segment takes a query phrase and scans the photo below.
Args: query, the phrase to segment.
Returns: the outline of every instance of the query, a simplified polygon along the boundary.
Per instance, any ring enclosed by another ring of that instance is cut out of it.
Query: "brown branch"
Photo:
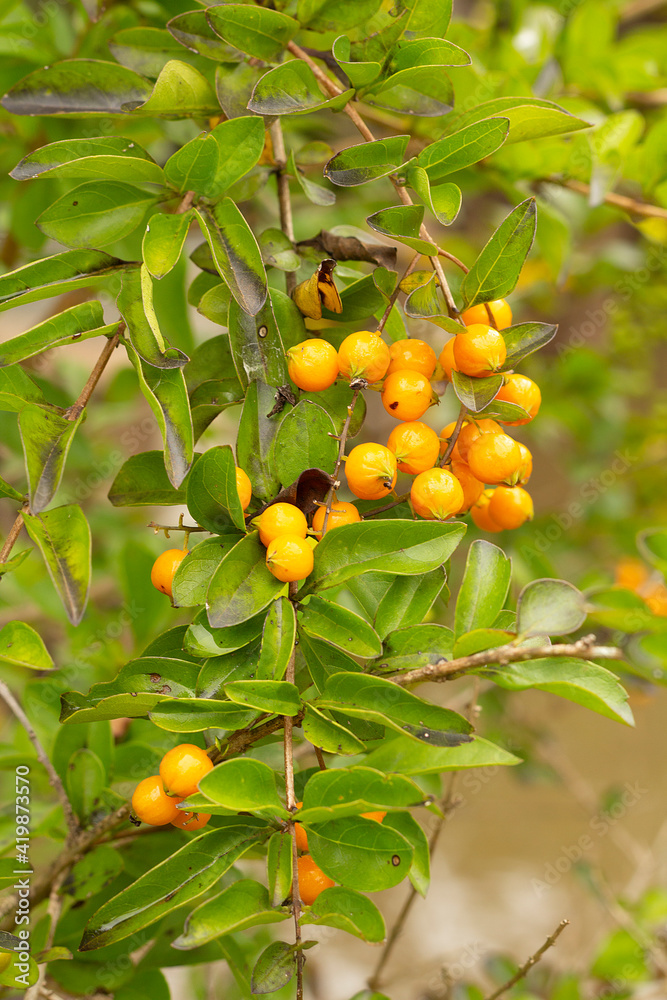
[[[410,497],[410,492],[406,492],[398,497],[390,503],[362,514],[363,519],[366,519],[375,515],[391,509],[407,501]]]
[[[331,512],[336,485],[338,481],[338,476],[342,462],[350,426],[357,400],[359,396],[360,388],[355,388],[352,399],[347,409],[347,415],[339,440],[339,446],[336,464],[332,477],[333,481],[328,493],[327,498],[324,518],[322,527],[321,538],[326,533],[329,516]]]
[[[468,411],[464,404],[461,405],[457,421],[447,447],[440,462],[440,466],[444,468],[451,456],[455,447],[461,431],[465,417]]]
[[[546,940],[542,945],[521,967],[515,975],[496,991],[488,996],[485,1000],[497,1000],[513,986],[524,978],[530,969],[537,963],[547,950],[553,946],[560,935],[569,924],[569,920],[563,919],[555,930]]]
[[[115,334],[106,343],[81,393],[76,401],[66,412],[66,419],[73,422],[77,420],[85,408],[110,358],[118,343],[125,326],[124,322],[121,322]]]
[[[64,871],[55,879],[49,895],[47,915],[50,921],[46,938],[43,944],[42,952],[48,952],[53,946],[57,926],[63,907],[64,899],[60,891],[67,874]],[[42,993],[47,967],[45,963],[39,964],[38,980],[25,993],[25,1000],[38,1000]]]
[[[23,512],[19,512],[9,532],[0,552],[0,564],[5,563],[9,557],[14,545],[18,538],[24,524]],[[23,509],[27,510],[27,504]]]
[[[613,192],[609,192],[602,198],[605,203],[623,210],[629,213],[646,217],[652,217],[667,219],[667,209],[647,203]],[[576,192],[587,197],[590,196],[591,189],[589,184],[573,179],[550,177],[543,179],[537,183],[552,183]]]
[[[187,533],[204,532],[212,533],[207,529],[198,525],[192,526],[182,524],[176,525],[163,525],[153,522],[149,522],[147,526],[154,528],[154,533],[156,534],[161,530],[165,532],[165,536],[169,539],[169,532],[174,531],[183,531]]]
[[[439,255],[444,257],[457,265],[465,274],[469,273],[469,268],[458,258],[454,255],[447,251],[441,248],[438,248]]]
[[[422,254],[417,253],[407,267],[402,276],[397,282],[396,287],[392,293],[385,311],[379,322],[377,329],[377,333],[382,333],[389,316],[401,290],[401,282],[410,275],[417,265]]]
[[[278,716],[270,719],[261,725],[237,731],[231,734],[219,753],[211,753],[211,759],[216,764],[233,757],[241,755],[254,743],[282,729],[284,725],[284,717]],[[292,726],[299,725],[303,717],[302,712],[291,720]]]
[[[271,133],[276,171],[281,229],[294,246],[295,240],[292,210],[288,177],[285,171],[287,160],[283,134],[279,117],[270,128]],[[286,292],[290,296],[296,286],[296,279],[295,272],[289,270],[285,275]]]
[[[195,195],[195,191],[187,191],[178,206],[174,211],[174,214],[183,214],[189,210],[192,206],[194,201]]]
[[[292,910],[295,932],[297,975],[296,1000],[303,1000],[303,971],[304,959],[301,945],[302,939],[300,923],[301,909],[301,900],[298,875],[298,856],[293,815],[297,810],[294,781],[293,733],[294,717],[284,715],[284,755],[286,798],[286,806],[291,815],[288,826],[292,847],[293,876],[292,885]],[[288,683],[295,684],[295,648],[293,648],[285,674],[285,679]],[[290,582],[289,587],[289,599],[295,605],[298,582]]]

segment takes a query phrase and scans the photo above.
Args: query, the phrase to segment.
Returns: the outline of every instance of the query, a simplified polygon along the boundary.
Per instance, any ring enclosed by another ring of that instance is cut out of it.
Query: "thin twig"
[[[438,248],[439,255],[444,257],[457,265],[465,274],[469,273],[469,268],[458,258],[454,255],[447,251],[441,248]]]
[[[569,924],[569,920],[563,919],[555,930],[546,940],[542,945],[524,964],[513,977],[497,990],[486,998],[486,1000],[497,1000],[514,985],[523,979],[531,968],[537,963],[547,950],[553,946],[560,935]]]
[[[167,538],[169,538],[169,532],[174,531],[183,531],[187,533],[204,532],[212,533],[207,529],[198,525],[192,526],[182,524],[176,525],[163,525],[153,522],[149,522],[147,527],[153,527],[156,535],[160,529],[164,531]]]
[[[45,769],[51,784],[63,809],[69,833],[69,841],[79,832],[80,827],[60,777],[53,766],[28,718],[8,686],[0,679],[0,696],[25,730],[30,741],[34,746],[38,759]]]
[[[288,177],[285,171],[287,160],[285,145],[280,119],[278,117],[271,127],[271,134],[276,172],[281,229],[294,246],[295,238],[293,223],[293,218]],[[288,271],[285,275],[286,292],[290,296],[296,286],[296,276],[294,271]]]
[[[382,513],[395,507],[407,501],[410,497],[410,492],[406,492],[398,497],[390,503],[383,506],[364,513],[362,519],[366,519],[380,513]]]
[[[125,326],[122,320],[115,334],[107,341],[81,393],[76,401],[66,412],[66,419],[73,422],[77,420],[85,408],[100,378],[118,343]]]
[[[380,320],[376,331],[381,334],[390,315],[393,307],[401,290],[401,284],[412,272],[416,267],[419,260],[422,255],[417,253],[407,267],[402,276],[397,282],[396,287],[390,296],[388,304],[384,313]]]
[[[61,872],[54,881],[49,897],[47,915],[50,921],[46,938],[43,944],[43,951],[48,952],[53,946],[57,925],[62,911],[64,899],[60,892],[63,883],[66,877],[66,872]],[[42,993],[47,969],[46,963],[41,963],[39,967],[38,980],[25,992],[25,1000],[38,1000]]]
[[[303,952],[300,946],[302,939],[299,920],[301,915],[301,900],[298,875],[298,856],[293,815],[297,809],[294,781],[293,734],[294,719],[290,716],[284,716],[284,754],[286,797],[287,808],[291,815],[288,825],[292,846],[293,875],[292,890],[292,910],[295,932],[297,975],[296,1000],[303,1000]],[[285,679],[288,683],[295,684],[295,649],[293,648],[285,675]],[[295,602],[298,583],[289,583],[289,600]]]
[[[322,749],[320,747],[313,745],[313,746],[320,770],[327,770],[326,764],[324,760]]]
[[[651,204],[639,201],[633,198],[608,191],[603,198],[604,203],[614,206],[635,215],[667,219],[667,209]],[[551,177],[542,179],[537,183],[552,183],[588,197],[590,196],[591,189],[589,184],[573,179]]]
[[[12,550],[14,545],[18,538],[24,524],[23,512],[19,512],[9,532],[0,552],[0,565],[6,562]],[[25,505],[23,510],[26,510]]]
[[[466,414],[467,415],[468,411],[464,404],[461,404],[457,422],[451,436],[447,447],[440,461],[440,466],[444,468],[444,467],[450,459],[459,437]]]
[[[321,538],[325,535],[335,493],[336,484],[338,481],[338,476],[342,462],[350,426],[357,400],[361,389],[355,389],[353,393],[352,399],[347,409],[347,415],[339,440],[339,446],[336,464],[332,478],[333,481],[328,492],[324,517],[321,534]]]
[[[187,191],[178,206],[174,211],[174,214],[183,214],[191,208],[195,197],[195,191]]]

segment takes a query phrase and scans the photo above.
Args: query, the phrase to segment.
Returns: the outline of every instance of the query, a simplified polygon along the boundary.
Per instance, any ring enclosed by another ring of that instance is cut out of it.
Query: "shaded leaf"
[[[189,359],[181,350],[170,347],[161,332],[153,306],[153,291],[152,280],[146,266],[142,265],[140,269],[136,268],[123,274],[121,281],[121,289],[116,301],[119,310],[127,325],[127,331],[132,346],[141,360],[156,368],[166,369],[181,368]]]
[[[301,924],[314,924],[335,927],[370,943],[379,944],[385,939],[386,931],[381,913],[370,899],[357,891],[339,886],[335,886],[324,890],[300,920]]]
[[[520,636],[525,637],[537,635],[564,635],[575,631],[585,622],[584,598],[580,591],[567,581],[552,579],[533,580],[523,588],[517,600],[517,631]]]
[[[276,941],[267,947],[259,957],[253,968],[251,986],[253,995],[261,995],[277,991],[290,982],[294,974],[296,966],[296,955],[293,947],[286,943]]]
[[[236,454],[238,465],[249,475],[253,488],[253,494],[262,500],[271,500],[275,498],[280,484],[275,468],[273,452],[274,440],[280,424],[280,416],[268,416],[275,404],[275,390],[261,381],[253,381],[248,387],[238,429]]]
[[[265,680],[239,680],[230,682],[224,686],[224,693],[235,703],[273,714],[296,716],[301,707],[298,689],[293,683],[283,681]]]
[[[0,366],[11,365],[55,347],[89,339],[93,337],[115,333],[118,327],[118,322],[105,327],[102,305],[96,301],[86,301],[56,314],[20,335],[4,342],[0,347]]]
[[[265,562],[266,552],[259,539],[258,532],[253,532],[245,537],[226,554],[211,580],[207,596],[207,611],[210,624],[217,628],[237,625],[255,616],[272,602],[284,585],[268,571]]]
[[[426,170],[430,180],[434,180],[467,167],[478,162],[491,154],[505,142],[509,129],[509,120],[502,118],[490,118],[470,125],[454,133],[432,143],[420,152],[417,158],[418,165]]]
[[[30,507],[33,514],[38,514],[48,506],[57,491],[61,481],[67,456],[73,437],[85,416],[84,410],[76,420],[69,420],[43,407],[33,403],[26,403],[19,415],[19,426],[29,486]]]
[[[304,62],[299,59],[293,59],[273,68],[260,78],[253,90],[248,109],[258,114],[267,116],[308,114],[326,109],[339,110],[349,101],[355,92],[351,89],[333,97],[325,97],[311,68]]]
[[[165,469],[163,451],[148,451],[131,456],[123,465],[117,474],[109,490],[108,497],[113,506],[175,505],[185,503],[186,495],[184,488],[176,489],[170,482]]]
[[[297,9],[297,17],[301,25],[306,26],[311,30],[318,31],[325,31],[345,30],[368,22],[378,11],[381,5],[381,0],[298,0]]]
[[[253,316],[257,314],[266,300],[267,291],[266,276],[259,248],[254,236],[242,214],[231,199],[225,198],[211,209],[203,207],[197,209],[197,215],[209,245],[219,272],[229,286],[233,296],[244,311]]]
[[[296,617],[293,604],[286,597],[279,597],[272,604],[265,619],[262,634],[261,654],[257,665],[256,676],[259,679],[279,680],[283,678],[293,654],[296,636]]]
[[[189,914],[186,920],[183,933],[172,942],[172,947],[181,950],[188,950],[196,948],[225,934],[241,931],[249,927],[278,922],[288,919],[290,915],[288,910],[273,909],[271,905],[266,887],[250,879],[239,879],[212,898],[207,900]]]
[[[290,815],[285,808],[277,789],[276,780],[276,772],[264,762],[247,757],[227,760],[218,765],[206,774],[200,781],[200,792],[213,802],[235,811],[251,811],[266,812],[287,820]]]
[[[427,255],[437,254],[437,249],[435,245],[420,237],[424,213],[424,208],[421,204],[410,206],[397,206],[381,210],[372,214],[366,220],[370,227],[383,235],[389,236],[408,246],[415,251]]]
[[[52,581],[60,597],[70,622],[76,626],[81,620],[86,606],[90,581],[91,561],[91,535],[89,525],[81,508],[76,504],[69,504],[34,515],[23,510],[22,515],[27,532],[40,551]]]
[[[15,666],[21,666],[39,670],[51,670],[55,665],[40,635],[28,624],[18,621],[12,621],[3,626],[0,630],[0,662]]]
[[[307,705],[301,726],[304,735],[308,741],[325,752],[353,755],[365,752],[365,745],[352,732],[309,705]]]
[[[385,740],[364,759],[368,766],[390,773],[419,774],[438,774],[442,772],[469,768],[514,765],[521,763],[520,759],[490,742],[477,736],[470,742],[455,747],[432,747],[404,736]]]
[[[207,590],[211,579],[225,553],[240,540],[240,535],[235,532],[207,539],[194,546],[178,567],[172,583],[172,599],[175,607],[196,607],[205,604]],[[205,656],[216,655],[223,651],[211,640],[205,649],[194,640],[193,628],[199,634],[202,627],[192,622],[184,639],[184,647],[197,655]]]
[[[379,891],[397,885],[408,873],[412,859],[412,848],[401,834],[373,820],[360,817],[351,817],[332,820],[310,828],[308,838],[310,852],[316,864],[334,881],[352,884],[363,891]]]
[[[235,302],[230,303],[228,321],[229,339],[232,355],[240,383],[245,387],[255,379],[275,388],[288,385],[288,372],[285,357],[285,350],[273,313],[271,301],[268,297],[256,315],[249,315]]]
[[[428,117],[436,117],[445,115],[452,109],[454,101],[454,91],[450,78],[444,69],[439,66],[417,66],[398,71],[392,74],[379,85],[372,86],[372,92],[365,92],[365,99],[369,104],[386,108],[406,114]]]
[[[208,59],[218,62],[229,63],[238,62],[243,59],[243,54],[237,49],[224,43],[213,30],[208,22],[206,10],[196,10],[178,15],[167,22],[166,28],[181,44]]]
[[[438,221],[443,225],[451,225],[455,220],[460,210],[462,198],[461,190],[457,185],[450,183],[445,183],[431,188],[427,172],[419,166],[413,166],[408,169],[407,180]]]
[[[148,711],[149,718],[156,726],[169,732],[184,733],[203,732],[210,729],[219,729],[227,731],[244,728],[253,722],[257,714],[254,710],[243,709],[230,701],[222,701],[218,699],[188,698],[181,698],[159,702]],[[196,808],[194,811],[216,812],[214,808],[205,810]]]
[[[396,171],[404,159],[409,139],[409,135],[398,135],[349,147],[340,151],[328,161],[324,168],[324,174],[334,183],[340,186],[356,186],[388,175]]]
[[[84,183],[58,198],[38,218],[35,223],[45,235],[73,248],[104,246],[121,239],[130,234],[142,221],[147,210],[158,201],[158,196],[122,182],[106,180]]]
[[[555,337],[558,326],[553,324],[539,323],[525,323],[508,328],[503,331],[507,352],[506,360],[502,370],[510,371],[521,361],[535,351],[543,347]]]
[[[363,618],[346,608],[327,600],[313,596],[299,611],[299,628],[312,636],[325,639],[354,655],[364,658],[380,655],[382,647],[381,640],[375,631]]]
[[[273,835],[269,841],[267,853],[267,869],[269,889],[269,894],[272,906],[277,907],[288,897],[292,885],[293,869],[292,838],[282,831]]]
[[[469,111],[451,115],[445,120],[444,133],[449,134],[456,131],[461,131],[469,125],[497,116],[501,116],[509,121],[510,129],[507,142],[511,143],[574,131],[590,127],[589,123],[573,115],[555,103],[536,98],[522,97],[503,97],[479,104]]]
[[[122,111],[148,117],[181,118],[192,116],[215,114],[219,112],[219,105],[214,91],[206,79],[195,67],[176,59],[169,60],[160,72],[150,95],[140,100],[129,100],[123,103]]]
[[[146,228],[142,244],[142,256],[148,271],[155,279],[160,279],[172,270],[180,258],[194,213],[190,210],[180,214],[168,214],[164,213],[154,214]]]
[[[137,264],[123,261],[98,250],[69,250],[32,262],[0,276],[0,312],[18,305],[29,303],[92,285],[103,286],[110,280],[116,280],[118,275],[127,270],[136,269]]]
[[[533,244],[536,226],[536,201],[532,196],[520,204],[508,215],[491,237],[462,281],[461,290],[465,308],[504,297],[510,293],[516,285],[525,259]]]
[[[210,25],[219,36],[229,44],[249,55],[265,61],[270,61],[282,51],[298,31],[299,25],[297,21],[275,10],[255,7],[240,3],[209,8],[207,15]]]
[[[118,62],[138,72],[150,77],[157,77],[169,59],[177,58],[183,54],[181,47],[177,42],[165,29],[145,26],[136,26],[119,30],[110,38],[107,44],[112,54]]]
[[[393,631],[387,636],[382,653],[371,669],[377,671],[381,670],[393,673],[403,670],[409,670],[451,658],[454,638],[452,631],[444,626],[433,624],[417,624]]]
[[[295,407],[288,411],[281,422],[276,435],[274,446],[274,460],[276,472],[282,485],[286,486],[297,480],[304,468],[317,468],[333,474],[338,451],[338,442],[335,437],[336,428],[328,413],[320,406],[308,400],[301,400]]]
[[[469,410],[476,414],[486,409],[500,390],[504,382],[502,374],[496,374],[485,377],[473,377],[452,369],[452,385],[458,399]]]
[[[147,99],[151,91],[151,85],[145,79],[134,72],[113,62],[89,59],[68,59],[34,71],[22,79],[6,93],[1,103],[9,113],[19,115],[50,115],[65,114],[81,117],[95,116],[107,114],[120,114],[127,103],[141,103]]]
[[[502,609],[508,594],[511,576],[511,561],[499,547],[485,540],[478,539],[472,543],[468,552],[465,571],[457,599],[455,617],[455,638],[473,630],[489,628],[493,626],[499,613]]]
[[[241,531],[245,531],[245,521],[236,483],[236,468],[232,448],[227,445],[208,449],[194,467],[188,479],[187,492],[187,506],[196,523],[213,532],[218,532],[225,526],[231,524]]]

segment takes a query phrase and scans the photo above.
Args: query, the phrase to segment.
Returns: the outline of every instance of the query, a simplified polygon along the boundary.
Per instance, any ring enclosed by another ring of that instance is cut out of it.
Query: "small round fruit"
[[[371,442],[355,446],[347,457],[345,468],[347,483],[352,493],[360,499],[379,499],[389,494],[395,485],[397,474],[397,463],[395,455],[387,448],[379,444]]]
[[[179,810],[177,819],[171,821],[173,826],[186,831],[193,831],[198,830],[205,826],[211,818],[211,814],[191,812],[185,812]]]
[[[196,792],[200,780],[213,768],[213,764],[205,750],[193,744],[184,743],[173,748],[164,755],[160,763],[159,772],[167,792],[184,798]]]
[[[495,327],[499,330],[507,329],[512,323],[512,312],[511,308],[505,299],[498,299],[485,304],[479,304],[468,309],[462,312],[461,317],[466,326],[477,324],[489,325],[489,317],[487,309],[487,305],[490,309]]]
[[[477,527],[484,531],[492,533],[497,533],[502,530],[493,520],[490,515],[488,510],[491,498],[494,491],[487,489],[482,494],[476,503],[471,507],[470,512],[473,521]]]
[[[615,569],[615,585],[630,590],[637,590],[649,579],[649,572],[647,567],[641,560],[631,557],[627,557],[620,560]]]
[[[650,585],[648,589],[645,588],[642,595],[648,607],[653,614],[660,617],[667,617],[667,587],[661,582],[655,582]]]
[[[335,882],[322,871],[309,854],[304,854],[297,859],[297,866],[299,893],[302,902],[306,905],[312,905],[323,890],[335,886]]]
[[[452,337],[444,346],[439,357],[439,362],[443,369],[447,380],[452,382],[452,371],[457,369],[454,356],[454,351],[455,337]]]
[[[474,477],[467,463],[461,461],[453,460],[451,464],[451,468],[454,475],[459,482],[463,491],[464,498],[464,502],[462,506],[456,513],[458,514],[467,512],[470,508],[479,498],[484,491],[484,484]]]
[[[416,513],[426,519],[446,520],[463,508],[464,500],[464,494],[460,483],[450,470],[436,467],[418,475],[413,482],[410,494],[411,503]]]
[[[419,419],[427,410],[433,401],[433,391],[429,380],[419,373],[411,370],[402,370],[394,372],[386,378],[383,386],[381,398],[386,411],[392,416],[399,420],[406,421],[414,421]]]
[[[432,378],[436,365],[436,356],[434,350],[423,340],[409,338],[393,342],[389,347],[391,361],[386,374],[388,375],[400,370],[412,370],[420,373],[428,379]]]
[[[523,485],[528,482],[532,473],[533,466],[532,455],[528,448],[520,442],[517,442],[522,458],[521,465],[518,474],[517,485]]]
[[[335,500],[331,507],[327,523],[325,534],[334,528],[347,524],[355,523],[361,521],[361,516],[358,510],[354,504],[349,502]],[[318,507],[313,517],[312,524],[312,530],[321,537],[325,519],[326,505]]]
[[[496,421],[489,418],[482,418],[475,421],[465,422],[461,430],[457,443],[461,459],[467,462],[470,446],[474,440],[484,433],[503,433],[502,427]]]
[[[295,817],[294,828],[294,837],[296,844],[297,850],[304,852],[308,852],[308,840],[307,833],[299,821]],[[299,809],[303,806],[303,802],[299,800],[296,804]]]
[[[299,508],[292,504],[283,502],[277,502],[265,509],[258,519],[259,534],[262,545],[267,546],[277,537],[288,534],[305,538],[307,531],[307,522],[305,516]]]
[[[274,577],[283,582],[293,582],[305,579],[312,571],[314,563],[313,550],[304,537],[286,534],[277,537],[267,546],[266,565]]]
[[[506,378],[506,382],[501,388],[496,397],[497,400],[513,403],[522,407],[530,415],[526,418],[513,421],[506,420],[502,422],[510,426],[526,425],[536,416],[541,404],[541,393],[537,384],[526,376],[511,372]]]
[[[440,455],[444,456],[456,427],[457,421],[452,421],[441,430],[439,437],[440,443]],[[451,459],[463,460],[459,450],[460,436],[464,428],[468,425],[469,421],[464,421],[451,454]]]
[[[300,389],[310,392],[317,392],[329,388],[335,381],[338,375],[338,362],[336,349],[329,342],[316,338],[312,338],[292,347],[288,352],[288,373],[290,378]]]
[[[424,423],[416,421],[402,423],[393,429],[388,439],[387,446],[396,456],[398,467],[400,471],[411,474],[418,474],[434,467],[438,458],[440,446],[440,441],[436,433]]]
[[[468,454],[468,463],[473,475],[482,482],[488,485],[495,485],[503,483],[514,486],[520,473],[522,462],[521,452],[516,441],[507,435],[502,433],[496,434],[488,433],[481,435],[471,443]]]
[[[242,468],[236,466],[236,486],[242,508],[245,511],[250,503],[252,496],[252,486],[248,476]]]
[[[338,368],[340,373],[351,381],[361,377],[370,383],[377,382],[385,376],[391,361],[389,348],[376,332],[360,331],[351,334],[344,339],[338,351]]]
[[[132,810],[138,819],[149,825],[158,826],[169,824],[179,817],[177,805],[182,799],[167,796],[162,779],[159,775],[152,775],[139,782],[133,794],[131,802]]]
[[[529,494],[520,486],[509,487],[500,485],[493,493],[489,503],[488,510],[489,516],[501,529],[508,530],[519,528],[527,520],[532,520],[534,514],[533,501]]]
[[[172,585],[174,577],[179,565],[188,553],[188,550],[178,549],[174,549],[165,550],[156,560],[151,570],[151,581],[154,587],[171,598],[172,595]]]
[[[456,335],[453,351],[456,366],[459,371],[473,377],[488,377],[499,369],[506,360],[506,346],[502,334],[487,325],[481,324],[473,324],[467,328],[467,332]]]

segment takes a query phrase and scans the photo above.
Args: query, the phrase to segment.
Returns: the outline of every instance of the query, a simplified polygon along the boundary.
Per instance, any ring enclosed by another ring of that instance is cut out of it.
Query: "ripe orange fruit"
[[[500,485],[493,493],[489,501],[488,512],[491,518],[500,528],[505,530],[518,528],[527,520],[532,520],[534,514],[533,501],[529,494],[520,486],[509,487]]]
[[[388,375],[401,370],[412,370],[420,373],[430,380],[436,367],[436,356],[434,350],[423,340],[409,338],[394,342],[389,347],[391,361],[386,374]]]
[[[519,485],[523,485],[528,482],[532,473],[533,466],[532,455],[528,448],[520,442],[517,442],[521,454],[522,460],[518,474],[517,483]]]
[[[287,352],[288,358],[288,373],[291,380],[302,390],[313,392],[321,391],[330,387],[338,377],[338,365],[336,349],[329,342],[316,338],[312,338],[294,346]]]
[[[174,576],[179,565],[188,553],[187,550],[173,548],[165,551],[158,556],[151,570],[151,582],[156,589],[170,597],[172,596],[172,585]]]
[[[484,491],[484,484],[474,477],[468,465],[464,461],[453,460],[451,464],[451,468],[454,475],[459,482],[463,491],[464,501],[462,506],[456,513],[463,513],[469,510],[472,505],[477,501]]]
[[[465,421],[461,431],[457,443],[459,454],[462,460],[467,462],[470,446],[474,440],[484,433],[503,433],[502,427],[496,421],[489,418],[482,418],[475,421]]]
[[[462,487],[458,480],[451,471],[437,467],[419,474],[413,482],[410,497],[413,508],[417,514],[426,519],[434,519],[445,520],[462,509],[464,502],[464,495]]]
[[[505,483],[513,486],[517,481],[522,463],[522,455],[517,443],[510,437],[503,433],[485,433],[476,438],[470,446],[468,454],[468,463],[472,473],[479,480],[490,485]]]
[[[488,303],[495,325],[498,330],[504,330],[512,324],[512,312],[511,308],[505,299],[497,299]],[[481,324],[489,325],[489,316],[487,311],[486,304],[479,304],[461,312],[461,318],[466,326]]]
[[[433,392],[429,379],[417,372],[405,369],[393,372],[385,380],[382,391],[382,402],[387,412],[398,420],[407,421],[418,420],[426,411],[433,401]]]
[[[266,556],[266,566],[275,578],[283,582],[292,582],[305,579],[312,571],[314,563],[313,550],[308,543],[305,538],[295,535],[286,534],[279,536],[268,544]]]
[[[336,527],[361,521],[361,516],[358,510],[353,503],[335,500],[332,505],[327,522],[326,533]],[[326,509],[326,505],[318,507],[313,517],[312,524],[313,530],[321,537],[324,522]]]
[[[177,819],[171,821],[175,827],[188,831],[199,830],[207,824],[211,818],[211,814],[179,811]]]
[[[439,362],[443,369],[446,377],[448,381],[452,382],[452,371],[457,369],[454,357],[454,351],[455,335],[444,345],[439,357]]]
[[[488,377],[502,366],[506,358],[506,346],[502,334],[485,324],[473,324],[468,327],[466,332],[456,335],[453,350],[454,360],[458,370],[470,376],[479,377]]]
[[[393,429],[388,439],[387,446],[396,456],[398,467],[400,471],[411,474],[416,474],[426,471],[434,466],[438,458],[440,446],[440,440],[434,431],[424,423],[416,421],[402,423]]]
[[[379,444],[370,442],[358,445],[350,452],[345,463],[346,478],[350,491],[360,499],[379,499],[389,494],[395,485],[397,474],[397,463],[395,455],[387,448]]]
[[[139,820],[149,825],[159,826],[168,824],[178,818],[177,805],[182,799],[168,796],[165,790],[162,778],[157,775],[152,775],[139,782],[133,794],[131,802],[133,812]]]
[[[347,336],[342,342],[338,352],[338,366],[339,372],[351,381],[357,378],[362,378],[371,383],[378,381],[384,377],[390,364],[390,349],[376,332],[364,331],[358,331]]]
[[[506,425],[515,426],[527,424],[536,416],[541,404],[541,393],[537,384],[525,375],[511,373],[506,376],[506,382],[497,394],[496,399],[513,403],[522,407],[527,411],[529,417],[513,421],[503,421]]]
[[[309,854],[304,854],[297,859],[297,867],[299,892],[302,902],[306,905],[312,905],[323,890],[335,886],[334,881],[325,875]]]
[[[649,572],[645,564],[638,559],[634,558],[625,558],[620,560],[615,569],[615,584],[626,589],[637,590],[646,582],[649,576]]]
[[[442,429],[439,436],[440,444],[440,455],[444,456],[449,444],[450,439],[455,429],[457,421],[452,421]],[[460,435],[469,422],[464,421],[455,445],[451,454],[451,459],[463,460],[459,450]]]
[[[250,503],[252,495],[252,486],[248,476],[242,468],[236,466],[236,486],[242,508],[245,511]]]
[[[277,502],[265,509],[258,519],[258,523],[260,539],[263,545],[267,546],[276,538],[284,534],[295,535],[305,538],[307,531],[307,522],[305,516],[299,508],[292,504],[283,502]]]
[[[185,798],[196,791],[200,780],[213,768],[213,764],[205,750],[193,744],[184,743],[173,748],[164,755],[160,763],[159,772],[167,793]]]
[[[502,530],[493,520],[490,515],[488,510],[491,498],[493,494],[493,490],[487,489],[482,494],[478,500],[470,509],[470,514],[475,525],[482,530],[493,533],[496,533]]]

